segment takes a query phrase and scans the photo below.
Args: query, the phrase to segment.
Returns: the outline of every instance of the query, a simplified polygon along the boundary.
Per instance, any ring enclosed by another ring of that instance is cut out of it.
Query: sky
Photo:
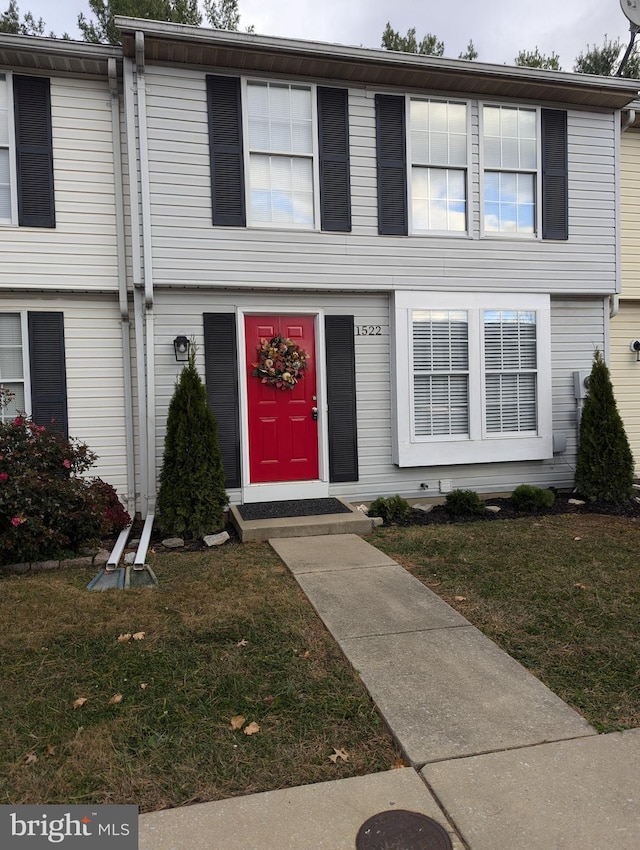
[[[536,46],[545,54],[558,53],[563,70],[572,71],[574,59],[590,45],[602,43],[605,35],[626,45],[629,38],[629,24],[620,7],[620,0],[437,0],[347,0],[240,0],[241,29],[253,23],[256,33],[368,47],[379,47],[386,21],[403,34],[411,27],[416,27],[418,39],[431,32],[445,43],[445,56],[456,59],[471,38],[479,54],[478,61],[512,65],[520,49],[533,50]],[[79,12],[90,14],[88,0],[17,0],[21,13],[31,11],[35,17],[43,17],[48,29],[59,35],[66,30],[74,38],[81,38],[76,23]],[[0,0],[0,10],[7,8],[8,0]]]

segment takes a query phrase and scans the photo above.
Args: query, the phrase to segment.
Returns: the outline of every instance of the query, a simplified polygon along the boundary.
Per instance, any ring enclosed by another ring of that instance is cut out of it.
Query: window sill
[[[402,443],[394,447],[394,463],[400,467],[437,466],[548,459],[553,457],[552,436],[521,437],[517,436],[480,440],[450,440],[408,443]]]

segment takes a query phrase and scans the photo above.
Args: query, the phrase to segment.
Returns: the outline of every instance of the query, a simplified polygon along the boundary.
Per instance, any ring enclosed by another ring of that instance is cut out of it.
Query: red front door
[[[313,412],[317,405],[315,362],[314,317],[309,316],[249,316],[245,317],[250,481],[256,483],[309,480],[318,479],[318,427]],[[292,340],[307,353],[305,374],[292,389],[280,388],[262,383],[260,378],[252,375],[257,358],[257,348],[263,339],[269,340],[278,335]]]

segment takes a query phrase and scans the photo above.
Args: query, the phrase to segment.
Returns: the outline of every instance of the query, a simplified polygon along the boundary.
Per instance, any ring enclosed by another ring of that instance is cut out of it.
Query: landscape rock
[[[575,499],[576,498],[572,498],[568,499],[568,504],[579,506],[584,505],[587,503],[583,500]]]
[[[496,513],[500,512],[501,508],[498,506],[485,506],[485,510],[488,512],[492,513]]]
[[[412,508],[426,514],[430,513],[433,510],[434,506],[433,504],[425,504],[420,503],[412,505]]]
[[[124,563],[130,565],[134,563],[136,553],[134,552],[127,552],[124,556]]]
[[[99,549],[96,553],[93,560],[94,565],[99,566],[106,564],[109,558],[110,553],[105,549]]]
[[[227,531],[223,531],[213,535],[208,535],[203,538],[204,543],[209,547],[221,545],[229,539],[229,535]]]
[[[356,510],[360,511],[366,514],[368,514],[369,510],[367,506],[363,504],[356,506]]]
[[[58,568],[60,565],[60,560],[46,560],[44,561],[36,562],[32,562],[31,566],[31,570],[38,571]]]
[[[182,538],[175,537],[171,538],[168,538],[162,541],[162,545],[166,548],[173,549],[182,548],[184,545],[184,541]]]
[[[372,520],[372,527],[378,527],[384,525],[384,521],[382,517],[373,517]]]
[[[93,566],[93,558],[88,556],[85,557],[80,557],[76,558],[66,559],[60,562],[59,563],[60,566],[72,568],[78,567]],[[54,562],[57,567],[58,563],[56,562]]]

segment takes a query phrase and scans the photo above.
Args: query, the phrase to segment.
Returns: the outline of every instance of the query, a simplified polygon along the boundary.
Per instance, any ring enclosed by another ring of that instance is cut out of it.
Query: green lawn
[[[601,732],[640,726],[640,523],[637,519],[587,515],[559,515],[535,518],[402,528],[391,527],[377,530],[373,543],[408,569],[581,713]]]
[[[212,552],[157,555],[151,561],[160,587],[90,593],[84,588],[96,570],[59,570],[24,576],[0,574],[0,654],[0,803],[134,803],[144,811],[389,769],[399,754],[363,687],[283,566],[267,544],[228,545]],[[335,749],[345,751],[348,761],[329,759]],[[245,717],[240,729],[232,730],[230,718]]]

